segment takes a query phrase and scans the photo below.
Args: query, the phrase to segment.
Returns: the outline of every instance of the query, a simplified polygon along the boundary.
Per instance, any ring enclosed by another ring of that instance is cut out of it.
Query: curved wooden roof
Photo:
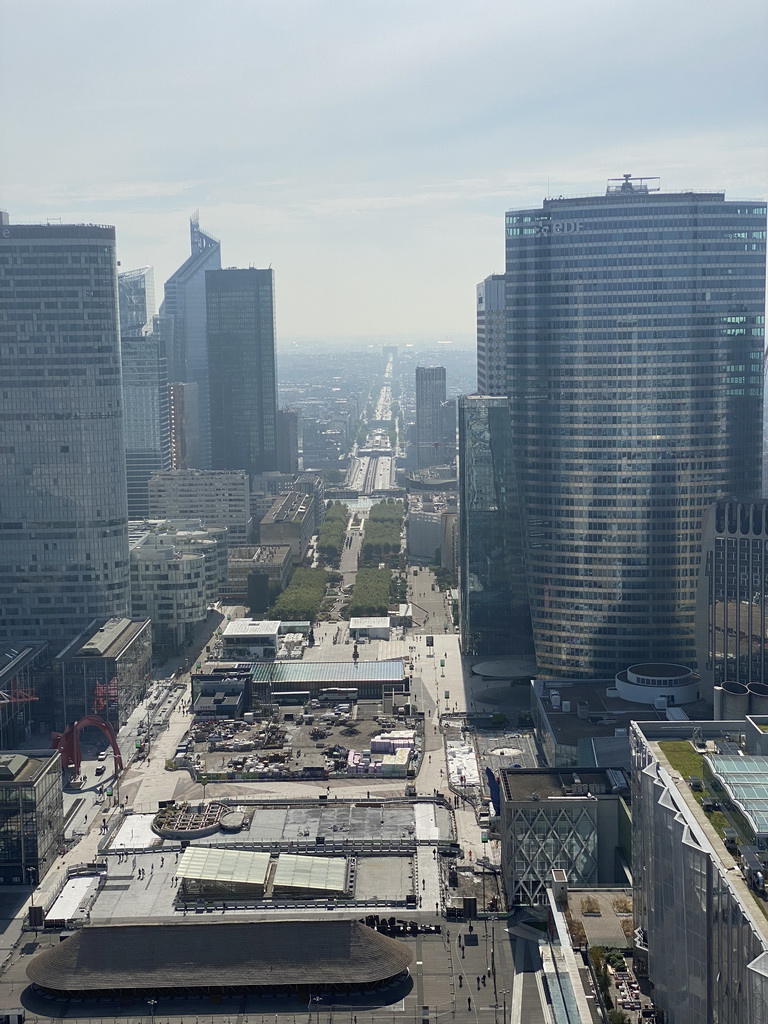
[[[285,985],[331,986],[338,985],[371,985],[398,975],[411,964],[412,954],[409,947],[354,920],[260,921],[201,921],[193,919],[181,922],[148,922],[86,926],[58,944],[38,954],[27,966],[27,977],[37,985],[60,992],[178,988],[237,987]]]

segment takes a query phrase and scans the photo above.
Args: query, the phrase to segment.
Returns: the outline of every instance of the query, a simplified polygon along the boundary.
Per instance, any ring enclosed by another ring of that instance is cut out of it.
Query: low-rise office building
[[[313,495],[292,491],[286,495],[282,495],[277,498],[269,511],[261,521],[259,529],[259,538],[262,545],[277,545],[288,544],[291,548],[292,561],[294,565],[300,564],[308,552],[312,536],[315,531],[315,515],[314,508],[315,500]]]
[[[581,769],[566,773],[544,769],[511,769],[500,772],[502,870],[509,906],[547,903],[547,887],[554,869],[563,869],[571,886],[588,887],[629,883],[631,853],[630,816],[628,806],[629,782],[621,770]]]
[[[53,720],[51,728],[61,731],[69,724],[89,714],[94,714],[111,723],[116,731],[126,724],[132,712],[145,696],[152,676],[152,624],[149,618],[140,619],[113,618],[96,620],[56,656],[50,680],[50,692],[42,696],[50,707]]]
[[[397,658],[378,662],[360,661],[356,664],[348,662],[288,662],[278,661],[264,662],[254,665],[252,677],[254,694],[273,703],[285,702],[289,698],[293,704],[314,697],[331,699],[335,701],[358,699],[382,699],[389,702],[390,714],[393,695],[407,692],[408,686],[402,659]]]
[[[390,616],[373,616],[371,617],[352,617],[349,621],[349,634],[354,640],[365,639],[389,640],[390,634]]]
[[[251,524],[250,492],[248,474],[237,470],[207,470],[185,469],[152,475],[149,482],[150,516],[155,519],[200,519],[205,527],[214,526],[227,527],[230,545],[246,544],[250,541]]]
[[[291,545],[264,545],[232,548],[229,553],[228,582],[221,590],[221,597],[227,604],[248,603],[253,612],[264,611],[288,585],[293,566]]]
[[[60,755],[57,750],[26,751],[10,751],[0,754],[0,881],[4,886],[14,884],[36,886],[45,876],[61,852],[64,834],[63,793]]]
[[[227,623],[221,638],[222,642],[222,659],[230,661],[246,660],[250,658],[274,658],[278,650],[281,622],[271,620],[256,621],[251,619],[239,619]]]
[[[193,674],[191,678],[191,695],[194,715],[202,717],[224,717],[231,718],[238,717],[252,707],[252,673],[250,669],[240,669],[222,668],[210,672]]]

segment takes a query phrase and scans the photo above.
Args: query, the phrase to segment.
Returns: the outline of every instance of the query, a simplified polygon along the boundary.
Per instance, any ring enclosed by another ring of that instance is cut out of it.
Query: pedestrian
[[[481,980],[480,976],[477,976],[476,982],[477,980],[477,986],[478,992],[480,989]]]
[[[161,856],[161,860],[160,865],[162,868],[164,865],[164,858],[165,857]]]
[[[458,977],[459,988],[463,987],[463,977],[464,976],[460,975]]]
[[[471,997],[468,997],[468,1010],[471,1010],[472,1006],[472,1002]]]

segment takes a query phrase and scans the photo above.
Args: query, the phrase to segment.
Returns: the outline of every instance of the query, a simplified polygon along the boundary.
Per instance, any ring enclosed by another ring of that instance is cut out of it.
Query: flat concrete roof
[[[557,744],[576,747],[579,740],[597,737],[614,736],[617,728],[628,729],[630,721],[666,721],[666,711],[656,711],[652,705],[638,703],[607,695],[606,690],[615,686],[615,679],[586,681],[580,680],[548,680],[541,698]],[[711,717],[711,711],[705,701],[698,701],[684,707],[690,719],[706,718]],[[586,701],[589,706],[587,719],[580,719],[577,714],[577,701]],[[554,689],[560,694],[561,704],[557,709],[551,707],[549,696]],[[569,713],[562,710],[562,702],[570,702],[572,707]]]
[[[124,617],[115,617],[107,620],[94,620],[79,636],[60,652],[58,659],[99,657],[106,658],[118,658],[128,645],[146,628],[150,619],[136,620]]]
[[[47,751],[3,751],[0,755],[0,766],[6,766],[1,779],[0,784],[5,785],[28,785],[35,782],[49,764],[52,758],[58,756],[58,752],[53,750]]]
[[[281,623],[277,620],[262,620],[258,621],[243,618],[234,620],[228,623],[223,632],[223,637],[240,637],[267,636],[278,635]]]
[[[619,780],[612,777],[606,770],[598,769],[517,769],[511,768],[502,771],[500,777],[503,795],[507,801],[529,801],[537,795],[539,799],[585,797],[590,793],[594,795],[611,794],[613,788]],[[627,792],[629,785],[625,779]]]

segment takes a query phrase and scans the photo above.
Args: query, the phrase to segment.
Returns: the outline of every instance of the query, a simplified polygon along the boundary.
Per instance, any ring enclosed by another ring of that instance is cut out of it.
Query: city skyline
[[[604,178],[625,173],[661,175],[663,189],[709,188],[748,198],[766,196],[764,5],[747,0],[724,16],[721,8],[682,0],[671,7],[652,0],[638,11],[605,2],[469,6],[460,2],[409,4],[226,3],[190,11],[175,0],[159,6],[139,0],[129,8],[41,2],[4,4],[0,89],[14,100],[0,112],[4,143],[0,201],[13,220],[114,223],[124,269],[154,264],[158,286],[183,262],[186,222],[196,208],[206,229],[227,242],[227,262],[239,266],[272,266],[279,276],[278,333],[284,344],[293,339],[421,337],[464,344],[473,334],[473,283],[502,268],[496,240],[498,210],[532,204],[545,195],[599,193]],[[39,16],[46,25],[45,39],[36,30]]]

